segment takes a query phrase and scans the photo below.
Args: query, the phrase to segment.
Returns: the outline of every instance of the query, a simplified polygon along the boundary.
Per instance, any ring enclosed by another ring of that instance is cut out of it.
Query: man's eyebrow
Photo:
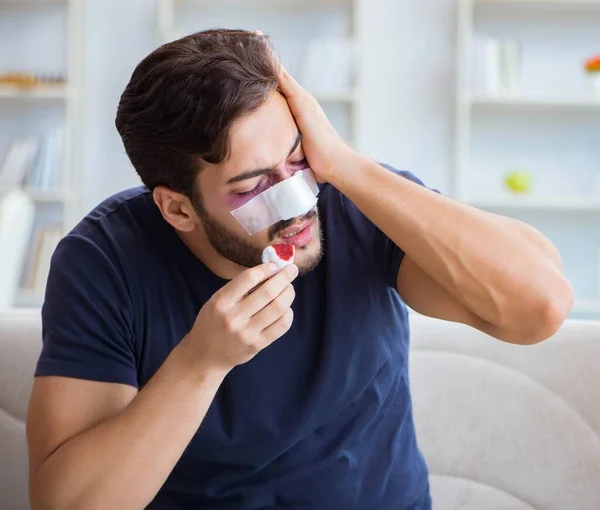
[[[243,172],[240,174],[228,180],[226,184],[234,184],[242,181],[247,180],[269,173],[273,171],[275,167],[258,169]],[[294,153],[298,147],[302,139],[302,136],[299,132],[295,141],[288,155],[288,157]]]
[[[300,133],[299,132],[294,143],[288,155],[288,157],[292,155],[296,150],[302,140],[302,134]]]

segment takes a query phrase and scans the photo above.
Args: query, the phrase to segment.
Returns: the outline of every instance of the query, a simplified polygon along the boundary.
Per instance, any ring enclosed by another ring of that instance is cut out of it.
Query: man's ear
[[[153,190],[153,198],[164,219],[178,231],[187,232],[191,232],[196,228],[198,221],[197,216],[189,198],[184,194],[175,192],[164,186],[159,186]]]

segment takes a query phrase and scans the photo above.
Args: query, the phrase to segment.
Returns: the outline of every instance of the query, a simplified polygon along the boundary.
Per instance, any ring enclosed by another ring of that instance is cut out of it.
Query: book
[[[42,239],[44,232],[44,228],[38,228],[32,233],[27,260],[26,269],[24,273],[22,284],[22,288],[28,290],[32,291],[34,287],[36,275],[36,268],[39,263],[39,259],[42,245]]]
[[[48,227],[44,229],[41,242],[41,247],[35,270],[35,277],[33,286],[33,290],[36,295],[43,295],[45,290],[50,268],[51,258],[60,240],[60,228],[53,226],[55,227]]]
[[[9,189],[21,186],[27,174],[30,170],[34,162],[39,149],[39,141],[31,136],[30,138],[18,139],[12,142],[0,167],[0,189]]]
[[[38,228],[33,235],[26,269],[22,283],[22,288],[40,296],[44,293],[50,268],[51,260],[53,254],[62,237],[62,230],[60,226],[56,225],[46,225]]]
[[[60,188],[62,184],[63,148],[64,127],[58,126],[42,137],[39,144],[40,148],[38,152],[37,157],[28,174],[26,180],[26,186],[31,189],[46,191]]]
[[[474,91],[490,95],[511,94],[518,93],[520,72],[521,49],[519,43],[511,39],[498,39],[482,36],[475,36],[472,48],[472,81],[471,86]]]

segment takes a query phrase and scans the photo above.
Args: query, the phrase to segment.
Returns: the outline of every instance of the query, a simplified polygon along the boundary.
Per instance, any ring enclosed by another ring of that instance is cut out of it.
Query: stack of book
[[[48,74],[27,73],[19,72],[12,72],[10,73],[0,73],[0,86],[11,87],[22,89],[30,89],[35,87],[48,86],[64,86],[66,83],[66,78],[62,73]]]

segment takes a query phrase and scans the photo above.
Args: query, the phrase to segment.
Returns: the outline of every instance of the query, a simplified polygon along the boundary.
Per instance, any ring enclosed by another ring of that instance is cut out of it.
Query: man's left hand
[[[279,89],[286,99],[299,130],[302,135],[302,144],[305,155],[317,179],[321,182],[335,183],[335,178],[339,169],[346,169],[356,160],[357,152],[350,148],[330,123],[318,101],[289,74],[274,53],[266,36],[264,40],[270,52],[275,65],[279,70]],[[255,30],[254,34],[260,37],[264,37],[260,30]]]
[[[331,124],[317,100],[306,90],[286,71],[280,63],[279,87],[286,99],[300,132],[303,137],[302,143],[304,152],[309,163],[318,180],[335,184],[336,178],[336,173],[351,165],[356,159],[357,153],[350,147],[346,143]]]

